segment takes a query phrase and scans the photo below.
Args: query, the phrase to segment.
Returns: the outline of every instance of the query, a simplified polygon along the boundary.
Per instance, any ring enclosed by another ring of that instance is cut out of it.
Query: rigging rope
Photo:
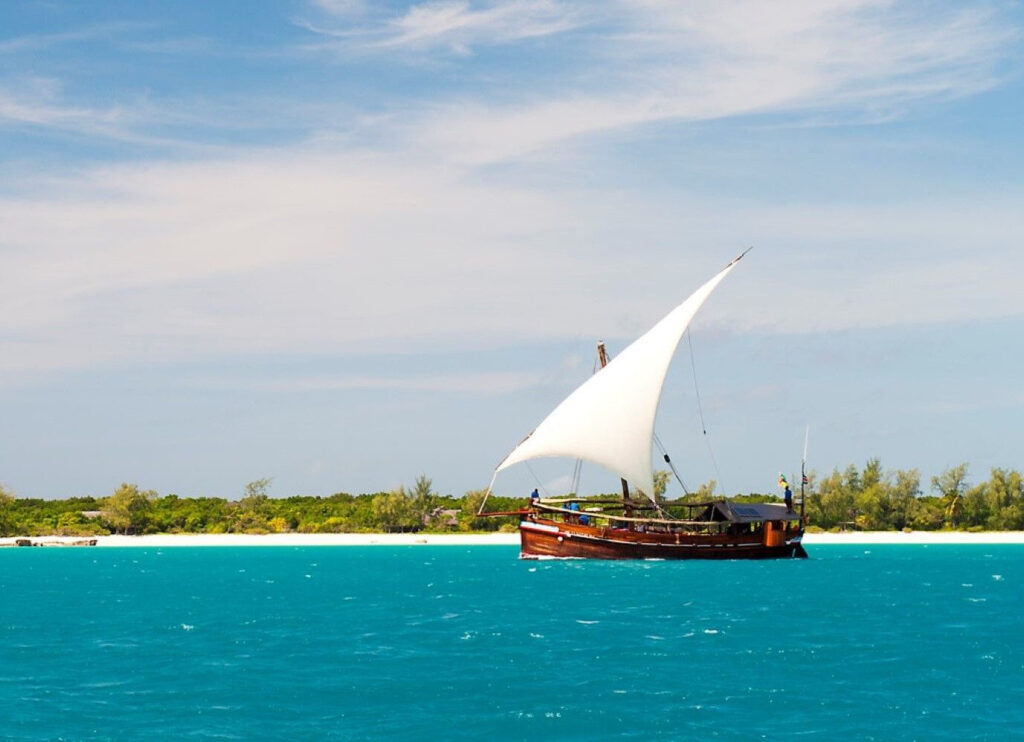
[[[725,492],[716,458],[714,454],[708,434],[702,408],[702,404],[697,379],[697,374],[695,364],[695,357],[692,345],[692,332],[688,329],[686,333],[688,343],[690,351],[691,366],[698,409],[702,431],[712,462],[716,476],[716,482],[723,493]]]
[[[661,452],[664,460],[669,466],[683,490],[685,495],[689,495],[690,493],[675,467],[668,454],[659,437],[655,433],[654,440],[658,448]]]
[[[546,488],[543,483],[540,479],[536,474],[531,466],[529,461],[524,461],[526,467],[530,472],[534,479],[539,489],[544,492],[545,496],[550,496]]]

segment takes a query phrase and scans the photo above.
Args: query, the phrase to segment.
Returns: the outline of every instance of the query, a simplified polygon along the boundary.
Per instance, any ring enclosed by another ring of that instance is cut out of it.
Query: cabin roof
[[[725,501],[721,501],[713,504],[726,521],[738,523],[748,523],[778,520],[796,520],[800,517],[797,511],[786,508],[785,504],[761,503],[737,503]]]

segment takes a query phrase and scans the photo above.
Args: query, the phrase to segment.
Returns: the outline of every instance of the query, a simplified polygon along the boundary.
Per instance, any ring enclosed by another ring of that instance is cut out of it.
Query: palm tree
[[[939,475],[932,478],[932,487],[940,496],[944,510],[945,518],[951,528],[956,528],[963,512],[963,496],[967,488],[967,463],[963,463],[946,470]]]

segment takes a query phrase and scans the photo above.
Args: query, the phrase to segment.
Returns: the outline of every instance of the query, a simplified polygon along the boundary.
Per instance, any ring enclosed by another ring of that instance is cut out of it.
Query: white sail
[[[653,492],[652,446],[655,419],[662,389],[669,366],[681,339],[696,313],[713,291],[739,261],[741,255],[699,289],[645,334],[635,341],[558,405],[497,467],[496,473],[514,464],[535,458],[560,456],[583,459],[597,464],[615,473],[649,497]]]

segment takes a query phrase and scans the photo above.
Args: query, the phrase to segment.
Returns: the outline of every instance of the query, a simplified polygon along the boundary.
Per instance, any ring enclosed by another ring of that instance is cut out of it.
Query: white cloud
[[[414,6],[404,15],[388,23],[393,35],[379,42],[381,47],[402,47],[425,48],[440,45],[464,47],[480,42],[494,44],[556,34],[577,26],[576,14],[560,4],[549,0],[516,0],[512,2],[491,4],[481,9],[473,9],[468,2],[435,2]]]
[[[109,23],[92,24],[78,28],[52,33],[36,33],[6,38],[0,41],[0,55],[9,55],[35,51],[55,46],[71,44],[81,42],[107,41],[137,30],[148,28],[148,24],[125,22],[113,22]]]
[[[820,3],[696,2],[683,4],[659,0],[630,3],[517,0],[502,3],[430,2],[393,10],[342,0],[321,0],[313,5],[336,24],[326,29],[305,25],[328,39],[326,49],[374,56],[383,66],[409,62],[400,51],[409,51],[415,59],[557,35],[558,41],[530,57],[529,65],[483,67],[465,80],[476,81],[454,93],[441,83],[373,112],[393,121],[381,134],[399,146],[440,148],[442,157],[473,165],[509,161],[589,136],[655,123],[702,121],[753,114],[797,114],[814,121],[825,112],[855,120],[886,120],[916,103],[972,94],[992,87],[1019,31],[991,5],[946,8],[924,7],[879,0],[826,0]],[[347,103],[312,109],[308,102],[234,96],[227,107],[208,100],[154,101],[145,93],[110,90],[118,104],[103,107],[80,104],[52,78],[0,81],[0,121],[165,146],[202,130],[249,129],[256,120],[272,129],[305,127],[299,135],[323,135],[339,128],[347,132],[363,114]],[[125,47],[179,49],[207,40],[143,41],[126,38],[139,24],[107,24],[52,35],[8,40],[13,49],[96,38]]]
[[[313,5],[331,14],[340,16],[357,15],[366,11],[367,7],[365,0],[313,0]]]
[[[0,82],[0,128],[17,128],[71,135],[78,137],[144,145],[196,149],[201,145],[145,133],[155,125],[180,124],[187,116],[178,108],[157,106],[143,98],[120,102],[104,107],[76,104],[69,101],[61,81],[52,77],[29,76],[13,81]]]
[[[17,89],[0,87],[0,124],[4,121],[21,124],[26,124],[99,134],[115,130],[120,115],[117,110],[99,110],[87,107],[68,106],[59,102],[61,90],[60,82],[52,78],[33,77],[22,80]]]
[[[754,113],[883,106],[912,97],[965,94],[986,85],[1004,43],[1015,34],[988,12],[918,10],[879,1],[784,5],[650,2],[602,6],[594,13],[625,16],[585,55],[597,83],[578,78],[575,93],[564,76],[548,82],[525,102],[469,97],[467,102],[414,105],[411,115],[373,120],[380,145],[372,152],[325,138],[323,148],[294,147],[181,164],[152,162],[98,168],[48,186],[47,197],[0,197],[0,291],[7,309],[0,318],[0,371],[13,372],[236,353],[399,351],[436,342],[475,346],[580,335],[632,335],[756,237],[756,267],[739,274],[728,302],[709,305],[708,321],[791,332],[1024,314],[1024,299],[1011,277],[1022,272],[1020,194],[977,194],[951,201],[892,205],[763,205],[691,195],[619,192],[610,184],[558,181],[567,160],[551,145],[650,122],[703,120]],[[426,4],[367,28],[380,43],[414,46],[498,43],[558,29],[584,16],[583,6],[525,1],[498,5]],[[58,127],[98,128],[103,112],[61,107],[59,86],[41,79],[28,103],[0,96],[0,117]],[[527,186],[480,175],[477,165],[510,161],[547,149],[542,178]],[[888,250],[875,264],[865,250]]]
[[[541,380],[540,375],[516,372],[480,372],[472,373],[433,375],[413,375],[398,377],[376,376],[306,377],[252,383],[249,388],[267,391],[309,392],[345,390],[379,390],[445,392],[452,392],[476,395],[500,395],[536,386]],[[237,388],[237,382],[232,382],[232,386]]]
[[[366,51],[403,49],[421,51],[440,48],[462,54],[479,45],[491,46],[562,33],[578,26],[582,14],[569,5],[551,0],[513,0],[509,2],[470,3],[460,0],[429,2],[411,6],[395,16],[378,12],[369,16],[373,22],[368,24],[364,7],[353,8],[351,3],[337,0],[319,0],[315,4],[340,19],[349,19],[354,15],[361,15],[361,25],[350,27],[317,26],[306,22],[301,23],[308,29],[342,41],[342,45]]]
[[[482,183],[449,168],[412,163],[408,159],[304,152],[271,155],[254,152],[242,160],[103,168],[46,200],[0,200],[0,291],[7,309],[0,318],[0,370],[10,373],[235,354],[403,352],[578,337],[629,337],[650,324],[757,235],[758,248],[701,317],[711,326],[803,332],[1024,314],[1024,300],[1015,277],[1024,272],[1022,194],[887,206],[757,205],[676,194],[657,196],[578,187],[558,191]],[[617,231],[622,224],[637,225],[628,245]]]
[[[519,157],[581,136],[664,121],[701,121],[750,114],[843,111],[860,120],[867,111],[876,119],[921,101],[946,99],[981,92],[997,83],[997,64],[1020,33],[1001,22],[992,10],[973,8],[947,11],[899,6],[874,0],[840,0],[822,3],[699,2],[683,4],[653,1],[619,9],[621,25],[630,32],[613,35],[599,33],[574,61],[589,73],[555,72],[552,81],[537,77],[537,90],[528,99],[446,104],[424,119],[422,134],[426,142],[441,144],[469,163],[496,162]]]

